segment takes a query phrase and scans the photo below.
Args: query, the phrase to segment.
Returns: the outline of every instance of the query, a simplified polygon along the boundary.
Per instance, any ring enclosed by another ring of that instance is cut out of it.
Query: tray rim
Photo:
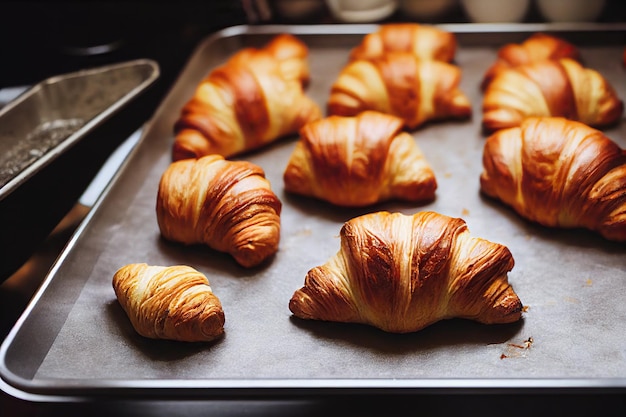
[[[626,22],[605,23],[589,22],[547,22],[545,23],[419,23],[424,26],[432,26],[459,34],[519,33],[519,34],[545,31],[554,33],[561,32],[588,32],[592,33],[607,32],[626,32]],[[221,29],[209,35],[199,42],[194,52],[200,49],[206,43],[210,43],[220,38],[242,35],[266,35],[282,31],[307,35],[325,35],[329,34],[336,35],[342,34],[349,35],[357,35],[374,31],[385,23],[305,24],[293,24],[235,25]],[[417,23],[419,22],[388,22],[392,23]]]
[[[23,378],[11,374],[0,378],[0,390],[16,398],[33,402],[76,402],[107,398],[158,399],[220,399],[273,398],[314,397],[334,395],[442,394],[474,394],[481,395],[504,394],[624,394],[626,390],[626,378],[408,378],[390,379],[358,378],[266,379],[160,379],[126,380],[99,379],[88,385],[82,380],[71,379],[23,382]],[[65,384],[58,383],[65,380]]]
[[[185,65],[149,121],[145,124],[138,142],[130,151],[81,223],[76,229],[24,311],[0,346],[0,390],[19,399],[36,402],[81,401],[105,397],[126,398],[194,398],[200,396],[204,399],[238,397],[280,397],[353,394],[380,394],[469,393],[474,394],[551,392],[556,394],[577,392],[594,393],[626,393],[626,377],[592,378],[373,378],[356,379],[332,378],[290,379],[283,378],[271,379],[147,379],[123,380],[101,379],[93,380],[79,379],[29,380],[11,372],[5,364],[6,354],[13,340],[55,277],[64,260],[74,249],[79,239],[138,150],[167,106],[172,90],[176,88],[198,51],[205,49],[207,45],[224,38],[246,35],[271,35],[281,32],[288,32],[297,35],[356,35],[369,33],[377,28],[379,23],[366,24],[322,24],[302,25],[280,24],[258,25],[236,25],[216,31],[201,40],[188,57]],[[488,23],[431,24],[456,33],[471,34],[507,33],[516,34],[531,33],[542,31],[554,33],[565,32],[586,32],[593,33],[606,32],[626,34],[626,23],[605,24],[595,23],[521,23],[510,24]]]

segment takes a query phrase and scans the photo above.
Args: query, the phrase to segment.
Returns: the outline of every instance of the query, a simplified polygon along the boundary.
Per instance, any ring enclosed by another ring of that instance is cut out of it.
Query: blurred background
[[[11,86],[32,84],[52,74],[67,72],[80,68],[140,57],[156,59],[161,66],[165,85],[176,75],[195,46],[202,38],[219,29],[238,24],[264,24],[279,23],[292,24],[353,23],[403,21],[436,23],[495,22],[507,23],[522,22],[593,22],[610,23],[626,21],[626,3],[622,0],[330,0],[233,0],[121,1],[26,1],[0,1],[0,54],[2,66],[0,70],[0,89]]]

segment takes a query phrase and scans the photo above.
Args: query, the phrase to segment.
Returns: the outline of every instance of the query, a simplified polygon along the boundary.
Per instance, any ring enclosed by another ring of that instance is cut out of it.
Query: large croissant
[[[354,60],[378,58],[389,52],[408,52],[421,59],[429,59],[450,62],[454,59],[457,44],[455,34],[430,25],[411,23],[387,23],[379,26],[378,30],[364,36],[360,44],[353,48],[350,53],[350,59]]]
[[[407,127],[413,129],[426,122],[432,120],[451,118],[465,118],[471,115],[471,103],[459,88],[461,70],[456,66],[444,62],[419,59],[409,53],[388,53],[384,57],[368,60],[355,60],[345,66],[332,86],[327,106],[329,115],[353,116],[365,110],[374,110],[394,115],[403,119]]]
[[[288,306],[295,316],[305,319],[366,324],[394,333],[414,332],[443,319],[464,318],[487,324],[515,322],[521,318],[522,303],[508,281],[507,273],[514,267],[514,260],[508,248],[502,245],[471,236],[464,220],[431,212],[420,212],[412,215],[384,212],[375,212],[348,220],[341,229],[341,250],[322,266],[315,267],[308,272],[303,287],[295,291]]]
[[[623,104],[612,87],[600,73],[592,69],[583,67],[580,63],[571,59],[565,58],[558,60],[546,60],[505,70],[495,77],[486,89],[483,100],[483,127],[488,133],[499,129],[518,126],[524,118],[534,116],[540,117],[557,116],[579,121],[591,126],[598,127],[609,125],[619,120],[623,111]]]
[[[580,51],[576,46],[565,40],[549,34],[543,33],[536,33],[519,44],[515,43],[510,43],[503,46],[499,49],[496,61],[486,72],[480,86],[484,90],[494,77],[505,69],[528,64],[544,60],[557,60],[563,58],[569,58],[580,61]]]
[[[114,274],[112,283],[117,299],[129,318],[133,327],[140,335],[150,338],[193,342],[214,340],[224,333],[225,316],[219,299],[213,292],[206,276],[193,268],[185,265],[171,266],[154,266],[143,263],[125,265]]]
[[[292,35],[283,34],[276,37],[263,49],[245,48],[234,55],[223,65],[215,69],[198,85],[194,94],[184,107],[174,129],[176,134],[172,152],[173,160],[197,157],[210,154],[219,154],[227,157],[262,147],[283,136],[294,133],[307,122],[321,117],[321,110],[313,100],[306,96],[303,89],[309,78],[309,70],[307,61],[308,49],[303,43]]]
[[[214,249],[231,254],[241,266],[250,267],[258,265],[277,252],[280,235],[280,222],[281,202],[273,192],[262,168],[247,161],[229,161],[218,155],[209,155],[196,159],[189,159],[172,162],[163,174],[159,184],[156,209],[159,228],[163,236],[167,239],[185,244],[205,244]]]
[[[433,200],[437,185],[434,173],[411,135],[402,131],[403,121],[397,117],[373,111],[366,111],[354,117],[331,116],[305,125],[301,130],[301,139],[297,142],[283,175],[286,191],[318,198],[340,206],[367,206],[378,202],[394,199],[409,201]]]
[[[585,228],[598,232],[607,239],[615,241],[626,241],[626,152],[601,132],[581,123],[561,118],[529,118],[519,127],[498,131],[487,139],[484,148],[483,161],[484,169],[480,177],[482,192],[507,204],[523,217],[549,227],[566,228]]]

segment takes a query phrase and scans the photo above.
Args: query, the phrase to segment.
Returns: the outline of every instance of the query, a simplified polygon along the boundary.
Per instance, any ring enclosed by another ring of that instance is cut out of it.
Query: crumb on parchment
[[[527,352],[531,347],[534,342],[533,338],[529,336],[529,338],[520,343],[507,343],[505,352],[500,355],[500,359],[503,359],[515,357],[525,357]]]

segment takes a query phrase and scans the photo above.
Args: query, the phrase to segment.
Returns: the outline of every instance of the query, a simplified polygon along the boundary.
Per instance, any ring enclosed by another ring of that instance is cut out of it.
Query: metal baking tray
[[[132,111],[136,125],[145,122],[138,117],[148,118],[152,115],[138,112],[134,105],[147,106],[138,98],[150,97],[146,93],[159,77],[158,64],[151,60],[140,59],[90,68],[50,77],[29,88],[0,110],[0,246],[9,250],[0,262],[0,282],[5,279],[30,255],[36,244],[46,236],[75,202],[79,194],[79,187],[84,188],[90,176],[95,174],[98,165],[126,136],[113,135],[111,126],[118,128],[124,124],[122,110]]]
[[[435,201],[421,205],[387,203],[361,209],[341,209],[322,202],[285,194],[281,176],[298,137],[289,137],[259,151],[240,157],[261,165],[283,204],[280,250],[270,264],[249,270],[238,267],[230,257],[207,248],[175,246],[161,239],[154,209],[159,178],[171,161],[172,129],[181,109],[204,76],[241,47],[262,45],[277,33],[291,32],[309,45],[312,80],[307,92],[324,108],[330,86],[347,59],[347,51],[376,25],[238,26],[219,31],[199,44],[134,148],[50,272],[40,290],[1,347],[0,376],[15,395],[31,398],[140,397],[195,398],[381,393],[576,391],[625,391],[626,380],[626,247],[581,230],[551,230],[526,222],[505,207],[482,197],[479,192],[482,148],[480,79],[504,42],[518,42],[538,31],[552,32],[578,43],[586,64],[599,70],[615,87],[620,97],[626,98],[626,74],[621,61],[626,27],[535,24],[503,25],[450,24],[440,26],[457,34],[459,45],[456,62],[464,70],[461,87],[474,104],[472,119],[432,123],[412,133],[435,171],[439,185]],[[508,278],[527,309],[522,320],[515,324],[486,326],[460,319],[445,320],[413,334],[389,334],[367,326],[297,320],[291,314],[287,305],[294,291],[302,286],[307,270],[324,262],[339,249],[338,233],[343,221],[375,209],[411,213],[426,209],[466,219],[472,234],[507,245],[517,261]],[[192,344],[144,339],[135,333],[117,301],[110,282],[117,268],[133,261],[162,265],[189,264],[206,274],[223,305],[226,317],[225,338],[211,344]],[[606,130],[606,134],[626,148],[626,123]]]

